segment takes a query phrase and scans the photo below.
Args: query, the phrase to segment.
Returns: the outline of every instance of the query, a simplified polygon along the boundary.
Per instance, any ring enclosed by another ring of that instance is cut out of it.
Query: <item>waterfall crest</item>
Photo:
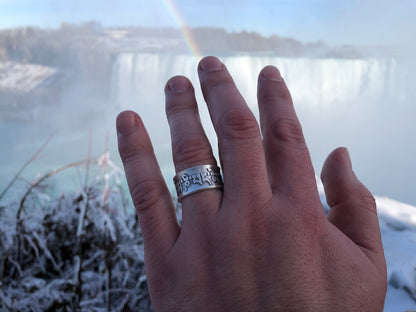
[[[279,68],[291,91],[295,103],[317,107],[326,107],[338,103],[345,103],[359,98],[371,101],[383,96],[394,96],[403,98],[407,84],[403,84],[405,73],[401,72],[402,68],[394,58],[374,59],[329,59],[295,58],[252,56],[228,56],[220,58],[227,66],[243,94],[249,99],[255,99],[257,74],[265,65],[273,65]],[[196,61],[194,56],[162,54],[142,54],[126,53],[119,56],[114,67],[113,91],[120,106],[134,99],[146,97],[150,90],[160,89],[169,77],[180,74],[188,77],[197,85]]]

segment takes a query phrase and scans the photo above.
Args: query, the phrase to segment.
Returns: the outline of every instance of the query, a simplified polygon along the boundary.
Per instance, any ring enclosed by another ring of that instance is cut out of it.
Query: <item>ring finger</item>
[[[171,134],[173,160],[175,167],[177,173],[189,168],[202,165],[216,165],[217,163],[213,155],[211,146],[202,126],[199,115],[193,87],[191,83],[187,78],[180,76],[175,76],[169,80],[165,88],[166,102],[166,112]],[[206,218],[207,214],[215,213],[221,204],[222,190],[208,190],[210,191],[197,192],[183,198],[182,203],[183,218],[182,216],[183,226],[189,221],[193,223],[200,218]]]

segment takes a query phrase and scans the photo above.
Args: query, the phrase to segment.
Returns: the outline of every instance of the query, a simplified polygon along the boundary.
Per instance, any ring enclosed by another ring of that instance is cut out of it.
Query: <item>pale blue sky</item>
[[[266,35],[274,33],[307,41],[313,41],[321,39],[333,44],[401,44],[413,41],[416,36],[416,25],[414,21],[416,14],[416,0],[410,0],[226,0],[195,1],[189,0],[173,0],[188,26],[215,26],[237,31],[245,29],[256,31]],[[104,26],[178,26],[162,0],[5,0],[0,0],[0,28],[9,28],[18,26],[35,25],[43,27],[56,27],[63,21],[78,23],[93,20],[101,22]]]

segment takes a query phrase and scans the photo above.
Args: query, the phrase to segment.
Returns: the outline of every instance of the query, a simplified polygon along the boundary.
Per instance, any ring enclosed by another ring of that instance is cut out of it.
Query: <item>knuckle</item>
[[[137,156],[137,150],[134,150],[130,148],[120,148],[119,146],[119,151],[121,159],[124,164],[133,162],[133,161]]]
[[[378,229],[376,228],[369,228],[370,231],[360,236],[360,238],[359,243],[356,244],[365,249],[368,250],[376,250],[380,248],[382,244],[380,240],[380,236],[378,234]]]
[[[140,141],[136,141],[128,144],[119,144],[118,148],[119,150],[120,157],[122,161],[124,164],[134,162],[137,160],[142,151],[149,149],[147,145]]]
[[[189,165],[194,164],[200,164],[209,161],[213,158],[211,148],[207,141],[198,136],[193,137],[182,137],[174,144],[173,151],[174,162],[177,164],[185,164]]]
[[[203,84],[202,86],[203,92],[208,95],[212,93],[214,91],[221,91],[225,89],[234,88],[234,82],[232,78],[228,75],[222,72],[213,72],[208,74],[207,75]]]
[[[284,84],[280,84],[269,89],[264,90],[262,94],[261,95],[261,100],[263,104],[264,102],[264,106],[273,106],[278,101],[282,101],[285,103],[292,105],[292,98],[289,90]]]
[[[358,199],[359,197],[359,200],[357,204],[360,208],[373,214],[377,215],[376,201],[373,195],[365,188],[363,188],[360,193]]]
[[[276,121],[271,127],[270,132],[271,137],[275,140],[284,144],[296,147],[302,146],[306,146],[306,145],[301,126],[298,120],[290,118],[281,118]]]
[[[193,104],[195,103],[192,101],[188,101],[190,100],[186,99],[179,103],[177,101],[169,100],[166,101],[166,105],[165,110],[166,110],[166,114],[169,120],[176,116],[177,116],[187,111],[197,111],[197,106]]]
[[[163,182],[155,180],[148,179],[139,182],[130,191],[134,206],[135,206],[139,217],[146,213],[150,209],[158,204],[159,200],[163,197],[164,193],[164,187]]]
[[[366,188],[361,197],[363,202],[364,203],[370,208],[375,208],[376,206],[376,201],[373,195],[372,195]]]
[[[225,139],[231,139],[229,140],[240,139],[256,139],[259,135],[259,128],[257,122],[251,112],[244,109],[230,109],[223,114],[221,121],[219,125],[221,133]]]

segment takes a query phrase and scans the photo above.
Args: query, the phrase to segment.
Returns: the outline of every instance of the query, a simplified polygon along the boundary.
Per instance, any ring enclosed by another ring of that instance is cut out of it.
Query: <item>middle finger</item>
[[[225,66],[216,57],[207,57],[201,61],[198,69],[203,94],[206,101],[217,136],[222,167],[224,174],[224,199],[259,201],[268,202],[271,198],[272,194],[268,179],[261,137],[257,122],[234,83]]]

